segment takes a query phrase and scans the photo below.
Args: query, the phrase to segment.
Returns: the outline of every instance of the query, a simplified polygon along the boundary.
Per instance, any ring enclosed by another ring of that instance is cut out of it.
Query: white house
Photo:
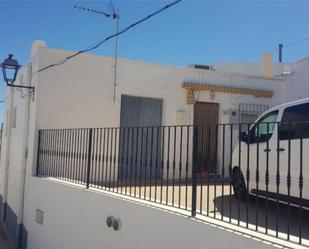
[[[261,64],[261,74],[255,74],[217,70],[199,69],[195,67],[181,68],[165,65],[161,65],[123,59],[118,60],[116,85],[114,82],[114,58],[87,54],[82,54],[65,63],[40,72],[39,70],[74,53],[72,52],[49,48],[41,41],[34,41],[29,63],[21,69],[16,81],[21,85],[35,86],[35,91],[8,88],[3,131],[0,173],[0,210],[10,238],[23,248],[52,248],[74,248],[66,243],[71,240],[60,235],[56,242],[37,226],[34,215],[36,209],[49,210],[52,200],[42,200],[41,191],[49,191],[54,198],[52,187],[44,185],[40,191],[40,181],[35,176],[37,160],[38,131],[44,129],[56,129],[153,126],[180,125],[207,123],[219,123],[252,122],[263,110],[288,100],[306,96],[308,86],[305,81],[307,72],[307,59],[290,65],[291,71],[285,75],[273,75],[271,56],[265,55]],[[88,238],[84,238],[85,241],[97,240],[99,234],[95,233]],[[62,212],[69,217],[70,207],[63,207]],[[47,219],[51,224],[53,219],[58,219],[50,213]],[[78,231],[76,235],[81,234],[84,229],[72,224]],[[88,213],[88,220],[96,219],[94,214]],[[218,149],[215,153],[220,154],[222,146],[218,141]],[[61,229],[61,222],[52,229]],[[215,115],[207,115],[209,108]],[[86,248],[81,246],[77,243],[75,248]],[[46,247],[47,240],[51,247]],[[230,157],[227,151],[225,157]]]

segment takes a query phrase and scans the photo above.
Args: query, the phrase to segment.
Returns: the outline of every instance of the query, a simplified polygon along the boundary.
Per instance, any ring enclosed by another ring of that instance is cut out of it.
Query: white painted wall
[[[107,248],[120,249],[128,248],[137,249],[158,249],[173,248],[182,249],[192,248],[196,249],[200,248],[233,249],[238,249],[240,244],[243,248],[261,249],[274,247],[255,240],[213,227],[206,223],[194,221],[184,216],[178,215],[126,200],[123,200],[97,192],[37,178],[32,178],[29,193],[31,200],[28,205],[28,214],[26,220],[26,225],[29,234],[28,241],[28,248],[35,249],[52,249],[56,248],[73,249],[82,249],[86,248],[97,249]],[[117,232],[106,226],[106,219],[110,214],[121,220],[121,229]],[[36,209],[44,210],[44,218],[43,225],[36,223],[35,218]]]
[[[163,98],[164,102],[163,113],[163,125],[175,124],[177,110],[187,111],[189,119],[188,124],[192,123],[192,105],[186,105],[186,91],[180,87],[183,82],[203,83],[271,90],[275,91],[274,98],[270,100],[261,98],[247,97],[242,98],[236,95],[222,94],[216,94],[215,99],[210,99],[209,93],[197,93],[197,100],[223,103],[223,109],[235,105],[239,100],[260,103],[268,102],[272,105],[280,99],[279,90],[282,86],[283,81],[260,77],[251,77],[247,75],[219,73],[208,71],[174,67],[131,61],[120,59],[118,67],[118,85],[117,104],[113,103],[113,59],[109,58],[90,55],[81,55],[58,67],[55,67],[40,73],[40,87],[38,97],[38,128],[92,127],[119,126],[120,99],[122,94],[159,98]],[[41,68],[70,54],[69,52],[45,48],[40,48],[39,59]]]
[[[198,101],[215,102],[220,103],[220,112],[237,107],[239,102],[258,103],[267,103],[271,106],[275,105],[281,97],[280,90],[284,82],[270,78],[240,74],[220,73],[208,71],[174,67],[119,59],[117,83],[118,83],[116,104],[113,100],[113,58],[83,54],[60,66],[52,68],[41,73],[37,73],[38,69],[55,62],[71,54],[70,52],[46,48],[41,43],[33,48],[31,60],[32,66],[31,84],[35,86],[35,98],[31,99],[30,110],[27,172],[29,177],[34,173],[36,164],[37,138],[37,129],[58,128],[73,128],[118,127],[120,120],[120,104],[121,94],[137,96],[159,98],[163,98],[163,125],[175,125],[177,111],[185,111],[187,115],[186,124],[192,124],[193,116],[193,105],[186,105],[186,91],[180,87],[183,82],[202,83],[241,87],[274,90],[274,99],[256,98],[252,96],[245,96],[216,93],[212,98],[208,92],[200,92],[195,94]],[[20,199],[21,193],[22,165],[25,155],[26,146],[23,141],[25,137],[26,117],[25,118],[26,99],[21,97],[19,92],[14,93],[13,107],[17,106],[17,127],[12,129],[11,142],[9,157],[8,203],[17,214],[22,204]],[[0,171],[2,179],[5,175],[3,171],[5,159],[2,155]],[[219,115],[221,123],[229,122],[229,116]],[[23,75],[21,82],[27,79],[27,75]],[[3,195],[3,184],[0,189]],[[5,137],[2,144],[6,143]]]
[[[35,107],[34,102],[32,104],[32,98],[27,90],[20,91],[12,88],[8,88],[6,98],[6,112],[9,114],[5,120],[4,128],[5,132],[2,140],[3,152],[0,162],[0,193],[3,198],[3,202],[7,204],[15,215],[17,219],[16,221],[12,217],[5,222],[10,223],[10,237],[16,239],[18,235],[17,227],[23,223],[24,207],[24,197],[23,193],[26,192],[24,182],[28,184],[26,177],[25,179],[26,167],[28,163],[28,169],[32,170],[33,160],[33,149],[29,149],[28,144],[29,140],[27,138],[27,134],[28,130],[27,126],[27,118],[28,120],[27,109],[28,103],[34,107]],[[20,70],[19,74],[16,81],[18,84],[27,85],[31,79],[31,75],[30,68],[27,66]],[[16,127],[12,127],[12,111],[15,106],[17,111],[16,120]],[[29,113],[33,116],[31,123],[35,125],[36,121],[34,114],[35,108],[32,108],[32,112]],[[37,58],[33,56],[30,61],[35,64]],[[35,126],[31,125],[30,130],[34,130]],[[26,160],[26,151],[28,147],[28,156]],[[33,76],[35,80],[37,76]]]
[[[220,72],[241,73],[251,75],[262,75],[262,63],[260,62],[227,62],[221,61],[223,62],[218,62],[213,64],[213,68],[218,71]],[[273,75],[281,75],[284,71],[285,67],[290,64],[284,63],[273,63]]]
[[[308,82],[309,76],[309,57],[307,57],[287,67],[287,71],[291,74],[286,75],[286,88],[284,92],[285,95],[284,98],[287,102],[308,97],[309,87],[309,80]]]
[[[4,177],[7,173],[8,175],[7,199],[3,201],[10,203],[11,208],[12,208],[18,212],[19,207],[21,186],[23,175],[23,165],[25,164],[26,132],[27,134],[26,125],[26,118],[27,114],[26,110],[27,106],[28,92],[24,90],[21,92],[15,89],[8,89],[6,96],[6,112],[12,114],[7,116],[10,118],[4,122],[3,149],[1,159],[1,176]],[[25,84],[27,77],[27,71],[26,68],[21,71],[16,81],[20,84]],[[1,195],[4,196],[5,189],[4,185],[6,181],[2,180],[1,183]],[[16,112],[15,128],[13,125],[14,111]],[[6,150],[8,153],[6,158]],[[6,167],[6,162],[9,165]],[[7,144],[9,138],[9,144]]]
[[[27,146],[23,142],[25,134],[25,99],[20,98],[20,93],[15,92],[13,103],[17,108],[19,115],[16,129],[12,131],[11,142],[12,148],[7,159],[10,161],[8,186],[8,203],[17,215],[22,205],[21,198],[21,192],[22,162],[24,158],[26,147],[28,151],[25,193],[25,226],[29,230],[30,242],[34,248],[46,248],[39,243],[69,243],[74,246],[74,242],[70,240],[70,230],[66,228],[67,238],[60,234],[64,227],[77,227],[80,219],[85,222],[85,228],[78,232],[77,238],[84,239],[84,243],[91,243],[93,237],[97,247],[102,241],[101,234],[93,234],[84,229],[90,229],[93,222],[86,223],[86,211],[81,209],[78,205],[97,206],[97,204],[109,206],[100,198],[95,197],[93,202],[82,195],[85,192],[73,191],[77,199],[72,198],[72,202],[67,202],[67,198],[71,199],[66,191],[60,199],[55,194],[63,190],[56,187],[50,188],[38,179],[33,177],[36,165],[36,158],[38,129],[61,128],[118,127],[120,118],[120,99],[122,94],[163,99],[163,125],[172,125],[176,123],[176,114],[179,110],[187,112],[187,123],[192,125],[193,115],[193,105],[186,105],[186,91],[180,87],[183,82],[202,83],[230,86],[274,90],[274,95],[272,99],[268,99],[218,93],[212,96],[207,92],[196,93],[196,99],[200,101],[220,103],[220,114],[225,110],[236,109],[239,102],[268,104],[272,106],[283,101],[284,97],[282,89],[285,83],[281,80],[237,73],[233,74],[151,64],[120,59],[118,67],[118,75],[117,102],[113,103],[113,59],[104,57],[84,54],[75,58],[60,66],[52,68],[41,73],[36,73],[38,69],[72,54],[69,52],[39,47],[29,60],[32,64],[32,83],[35,87],[35,97],[30,103],[29,138]],[[53,237],[47,237],[47,231],[42,231],[33,224],[34,205],[43,207],[48,213],[55,212],[48,218],[52,224],[48,229],[48,233]],[[63,206],[67,218],[71,217],[72,224],[68,223],[57,223],[54,216]],[[1,180],[0,189],[3,195],[4,163],[5,159],[2,155],[0,167]],[[119,208],[125,214],[126,205],[118,204],[113,204],[103,212]],[[220,115],[220,123],[230,122],[228,115]],[[189,221],[182,221],[178,223],[171,218],[171,223],[166,226],[171,227]],[[95,223],[97,230],[104,229],[102,224]],[[57,200],[65,205],[54,208]],[[98,209],[93,206],[92,214],[97,214]],[[126,236],[120,243],[126,243],[129,239]],[[150,212],[145,210],[145,215],[157,215]],[[90,216],[93,221],[97,221],[98,216]],[[159,231],[159,224],[154,229],[152,233]],[[182,227],[180,233],[185,233],[186,226]],[[71,212],[73,207],[77,209],[77,213]],[[4,137],[3,144],[8,140]],[[82,236],[83,231],[88,237]],[[162,241],[162,246],[167,244]],[[150,237],[144,237],[145,241]]]
[[[176,111],[185,111],[187,115],[186,124],[193,124],[193,105],[186,104],[186,92],[181,86],[183,82],[214,84],[228,86],[252,88],[274,90],[274,95],[272,99],[254,97],[231,94],[216,93],[211,96],[209,92],[196,92],[195,96],[197,101],[213,102],[220,103],[219,123],[230,123],[229,116],[222,114],[224,110],[237,109],[238,103],[242,102],[249,103],[275,105],[281,97],[280,90],[284,82],[280,80],[265,77],[240,74],[220,73],[210,71],[159,65],[120,59],[118,64],[117,91],[116,103],[113,102],[113,58],[108,58],[84,54],[58,67],[54,67],[39,74],[40,79],[38,93],[37,125],[39,129],[56,128],[120,127],[120,100],[122,94],[136,96],[158,98],[163,98],[163,125],[176,125]],[[69,55],[69,52],[46,48],[39,48],[39,67],[42,68]],[[226,157],[228,158],[228,151]]]

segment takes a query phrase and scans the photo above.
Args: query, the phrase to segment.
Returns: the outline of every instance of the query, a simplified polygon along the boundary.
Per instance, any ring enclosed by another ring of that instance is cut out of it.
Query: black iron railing
[[[268,123],[254,124],[211,124],[188,126],[169,126],[78,129],[60,129],[40,130],[37,165],[37,176],[49,177],[84,185],[88,187],[102,189],[183,209],[189,211],[192,216],[204,215],[308,246],[309,237],[308,208],[309,191],[308,186],[309,173],[308,166],[309,154],[309,124],[297,122],[291,123]],[[242,130],[250,131],[242,134]]]

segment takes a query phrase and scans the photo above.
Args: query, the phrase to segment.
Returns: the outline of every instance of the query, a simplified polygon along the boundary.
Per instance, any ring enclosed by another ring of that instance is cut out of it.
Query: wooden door
[[[197,137],[196,144],[194,150],[196,150],[194,154],[195,154],[196,165],[198,165],[198,173],[206,172],[206,171],[210,174],[215,174],[217,167],[217,160],[218,138],[218,120],[219,104],[216,103],[198,102],[194,105],[194,125],[197,125],[197,134],[193,134]]]

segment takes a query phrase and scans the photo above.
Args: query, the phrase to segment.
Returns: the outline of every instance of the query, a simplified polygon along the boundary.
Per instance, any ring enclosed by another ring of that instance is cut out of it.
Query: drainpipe
[[[10,152],[11,136],[12,122],[12,118],[13,102],[14,92],[13,88],[9,88],[8,91],[8,106],[6,115],[7,115],[6,119],[7,119],[6,123],[5,132],[6,140],[5,138],[6,145],[5,143],[5,148],[4,175],[4,184],[3,201],[4,207],[3,205],[2,219],[4,222],[6,215],[6,209],[8,198],[8,190],[9,170],[9,163]]]

